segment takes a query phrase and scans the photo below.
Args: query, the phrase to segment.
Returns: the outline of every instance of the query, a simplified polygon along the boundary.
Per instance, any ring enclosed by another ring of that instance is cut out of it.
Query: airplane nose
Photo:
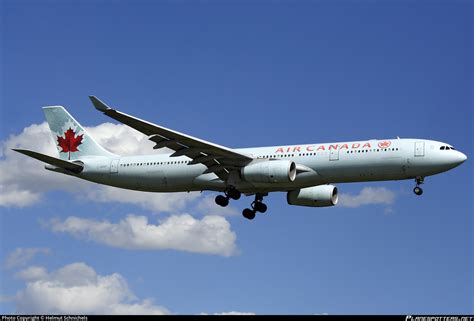
[[[455,158],[454,164],[459,165],[463,163],[463,162],[467,160],[467,156],[464,153],[457,151]]]

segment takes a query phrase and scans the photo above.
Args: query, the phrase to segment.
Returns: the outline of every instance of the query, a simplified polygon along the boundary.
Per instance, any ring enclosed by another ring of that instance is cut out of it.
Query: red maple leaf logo
[[[381,141],[383,142],[379,142],[378,145],[381,148],[388,148],[391,144],[391,142],[389,141]]]
[[[70,153],[79,151],[77,147],[81,144],[82,144],[83,134],[81,135],[76,136],[76,134],[70,127],[64,134],[64,138],[61,136],[57,136],[58,144],[58,146],[62,148],[63,149],[59,152],[69,152],[68,159],[70,159]]]

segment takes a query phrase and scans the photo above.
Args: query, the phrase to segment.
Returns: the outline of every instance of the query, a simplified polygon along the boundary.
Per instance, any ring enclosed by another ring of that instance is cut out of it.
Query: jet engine
[[[281,183],[294,182],[296,175],[296,165],[294,162],[287,160],[276,160],[274,161],[270,160],[251,164],[246,166],[241,170],[241,174],[243,179],[248,182],[255,183]]]
[[[293,205],[315,207],[320,207],[333,206],[337,204],[338,200],[338,191],[336,186],[330,185],[321,185],[319,186],[309,187],[291,191],[287,193],[287,201],[289,205]]]

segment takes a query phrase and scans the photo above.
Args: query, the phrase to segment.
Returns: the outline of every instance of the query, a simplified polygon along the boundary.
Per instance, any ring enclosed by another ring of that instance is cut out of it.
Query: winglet
[[[89,96],[90,99],[96,109],[102,112],[105,112],[112,109],[96,97],[94,96]]]

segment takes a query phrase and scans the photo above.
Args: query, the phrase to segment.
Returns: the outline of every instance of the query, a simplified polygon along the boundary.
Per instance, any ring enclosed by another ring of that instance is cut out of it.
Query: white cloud
[[[47,275],[47,271],[44,267],[38,266],[31,266],[29,267],[24,269],[20,271],[15,274],[15,277],[25,280],[30,281],[38,280],[43,278]]]
[[[0,144],[0,151],[4,158],[0,160],[0,206],[26,206],[36,203],[45,192],[52,190],[63,190],[71,193],[71,197],[99,202],[110,202],[122,204],[133,204],[155,212],[181,213],[189,203],[199,198],[201,194],[197,192],[185,193],[152,193],[126,190],[108,186],[102,186],[57,173],[46,171],[43,163],[12,151],[11,149],[20,147],[51,155],[58,155],[48,126],[46,122],[39,125],[35,124],[26,128],[18,135],[12,135]],[[130,216],[118,223],[101,222],[71,217],[63,222],[57,222],[54,226],[56,231],[72,233],[78,237],[91,239],[111,246],[141,249],[173,249],[199,253],[217,254],[226,256],[234,254],[236,237],[226,219],[209,215],[198,221],[189,215],[174,215],[157,224],[148,223],[145,217]],[[117,154],[148,154],[153,152],[153,143],[148,140],[146,136],[124,125],[106,123],[86,129],[104,147]],[[107,238],[98,231],[99,226],[114,236]],[[199,203],[201,211],[210,211],[211,207]],[[69,229],[79,222],[82,229],[76,230]],[[115,230],[123,232],[123,236]]]
[[[163,307],[154,305],[151,300],[138,300],[128,287],[126,280],[119,274],[115,273],[108,275],[98,275],[94,269],[84,263],[72,263],[48,274],[44,268],[43,274],[34,279],[27,280],[24,288],[17,293],[14,300],[16,304],[17,313],[24,314],[169,314],[168,310]]]
[[[394,192],[384,187],[364,187],[359,193],[355,195],[343,193],[339,194],[339,199],[338,206],[349,207],[353,208],[358,207],[365,205],[379,204],[390,205],[394,203],[396,196]]]
[[[42,153],[57,157],[57,151],[48,124],[45,122],[40,124],[34,124],[25,128],[20,134],[11,136],[0,143],[0,155],[4,157],[0,161],[0,206],[9,207],[22,207],[34,204],[41,200],[41,196],[46,192],[53,190],[65,190],[78,197],[86,197],[92,200],[102,202],[115,202],[135,204],[145,208],[160,211],[175,211],[183,208],[187,203],[198,197],[198,193],[179,193],[173,194],[147,193],[125,190],[107,186],[101,186],[62,174],[46,171],[42,162],[17,153],[10,149],[15,148],[30,149]],[[104,123],[94,127],[86,127],[87,131],[104,147],[114,153],[121,155],[134,155],[160,153],[166,152],[166,149],[160,150],[153,150],[153,143],[144,135],[125,125],[119,124]]]
[[[147,217],[130,215],[116,223],[73,217],[69,217],[63,221],[57,220],[51,220],[48,224],[50,229],[55,232],[68,233],[80,239],[90,240],[113,247],[129,249],[139,249],[158,250],[171,249],[199,253],[230,256],[236,253],[236,235],[231,229],[230,224],[225,218],[217,216],[206,216],[199,220],[187,214],[173,215],[155,224],[149,223]]]
[[[51,254],[51,250],[48,248],[17,248],[7,256],[5,263],[5,267],[9,269],[25,265],[29,262],[38,254]]]
[[[27,190],[19,190],[16,186],[12,188],[4,185],[0,185],[0,206],[9,207],[14,206],[18,207],[22,207],[29,206],[37,202],[40,198],[40,194]]]
[[[0,206],[25,206],[30,205],[38,201],[46,186],[50,189],[66,187],[71,178],[55,173],[45,174],[44,164],[38,161],[12,151],[11,149],[16,147],[29,148],[46,154],[53,155],[57,152],[50,133],[46,123],[38,125],[34,124],[26,128],[18,135],[12,135],[7,140],[0,142],[0,154],[4,157],[0,161]]]

